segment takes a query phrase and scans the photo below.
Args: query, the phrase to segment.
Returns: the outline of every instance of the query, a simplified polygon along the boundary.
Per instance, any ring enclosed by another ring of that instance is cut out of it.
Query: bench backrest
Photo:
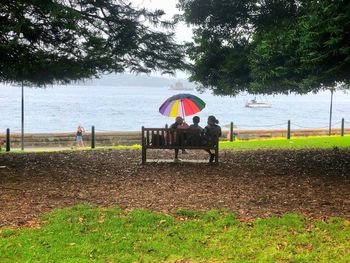
[[[206,148],[207,147],[216,147],[218,143],[217,141],[214,142],[209,139],[205,134],[201,132],[197,129],[178,129],[174,130],[169,128],[146,128],[142,127],[142,145],[146,147],[157,147],[161,148],[172,147],[200,147]]]

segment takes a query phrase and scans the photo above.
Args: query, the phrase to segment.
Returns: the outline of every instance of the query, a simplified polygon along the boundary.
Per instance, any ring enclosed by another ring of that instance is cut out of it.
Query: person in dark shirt
[[[201,136],[201,134],[203,130],[203,128],[199,125],[200,119],[198,116],[194,116],[193,119],[193,125],[192,123],[189,127],[189,131],[187,135],[187,141],[189,145],[194,146],[198,146],[202,145]]]
[[[191,129],[196,129],[200,131],[204,130],[203,129],[200,125],[199,127],[200,117],[198,116],[194,116],[193,119],[193,124],[192,124],[188,127]]]
[[[220,136],[222,135],[221,128],[218,124],[219,122],[216,118],[215,116],[209,116],[208,118],[207,125],[204,129],[205,139],[206,137],[206,143],[208,146],[212,146],[216,144],[218,141]],[[209,153],[209,162],[213,162],[215,157],[215,154],[211,153],[210,149],[206,151]]]

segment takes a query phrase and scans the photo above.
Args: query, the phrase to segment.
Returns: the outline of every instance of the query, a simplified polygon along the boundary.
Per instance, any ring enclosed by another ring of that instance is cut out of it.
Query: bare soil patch
[[[32,153],[0,155],[0,166],[7,166],[0,170],[0,226],[29,226],[38,224],[41,215],[54,209],[85,203],[107,207],[117,205],[123,208],[146,208],[151,210],[168,212],[177,209],[208,210],[217,208],[231,210],[242,220],[292,213],[301,213],[309,217],[320,218],[334,216],[350,217],[350,150],[336,150],[311,150],[289,151],[280,150],[235,152],[231,151],[221,151],[220,162],[218,166],[208,164],[162,163],[140,165],[141,152],[124,150],[39,153]],[[172,151],[150,152],[150,158],[173,158]],[[207,158],[207,153],[194,151],[180,157],[191,159]]]

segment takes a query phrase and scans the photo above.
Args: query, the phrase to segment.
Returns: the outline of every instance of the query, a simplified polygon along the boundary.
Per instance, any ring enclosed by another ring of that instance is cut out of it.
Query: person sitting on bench
[[[176,132],[176,130],[181,129],[188,129],[189,126],[185,123],[183,118],[179,116],[177,117],[176,118],[175,123],[174,123],[170,126],[171,134],[171,141],[173,144],[177,144],[182,145],[180,144],[184,142],[181,142],[180,138],[179,133]],[[178,156],[178,149],[175,149],[175,161],[179,161]],[[186,152],[183,148],[182,153],[186,153]],[[185,139],[184,137],[183,139]]]
[[[188,127],[193,130],[199,130],[200,132],[204,129],[200,126],[199,127],[200,117],[198,116],[194,116],[193,119],[193,124],[192,124]]]
[[[209,116],[208,118],[207,125],[204,129],[205,139],[205,144],[209,146],[211,146],[215,145],[218,141],[222,133],[221,131],[221,127],[218,125],[219,121],[217,120],[215,116]],[[215,154],[211,153],[211,151],[210,150],[206,150],[209,154],[209,162],[213,162],[215,157]]]
[[[201,138],[200,136],[203,131],[203,129],[200,125],[199,127],[200,117],[198,116],[194,116],[193,119],[193,125],[192,123],[189,127],[189,131],[190,131],[187,136],[187,140],[189,145],[194,146],[200,146],[202,143]]]

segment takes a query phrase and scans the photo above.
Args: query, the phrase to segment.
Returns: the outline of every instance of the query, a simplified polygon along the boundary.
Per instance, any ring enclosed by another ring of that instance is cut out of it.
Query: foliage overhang
[[[118,73],[126,71],[141,73],[149,73],[153,71],[159,71],[165,74],[172,74],[177,70],[186,69],[183,46],[175,42],[173,30],[174,22],[161,19],[164,13],[162,10],[149,11],[143,8],[134,7],[130,2],[122,0],[5,0],[0,2],[0,82],[21,83],[38,86],[56,83],[66,83],[96,76],[103,73]]]
[[[194,27],[194,42],[188,44],[188,54],[194,62],[191,68],[191,79],[202,84],[203,89],[212,89],[216,94],[227,95],[235,95],[241,92],[247,92],[255,94],[300,93],[317,92],[323,89],[334,88],[342,83],[347,89],[350,82],[350,2],[345,0],[320,0],[297,1],[284,0],[272,1],[250,0],[245,1],[233,0],[180,0],[179,7],[184,13],[181,18]]]

